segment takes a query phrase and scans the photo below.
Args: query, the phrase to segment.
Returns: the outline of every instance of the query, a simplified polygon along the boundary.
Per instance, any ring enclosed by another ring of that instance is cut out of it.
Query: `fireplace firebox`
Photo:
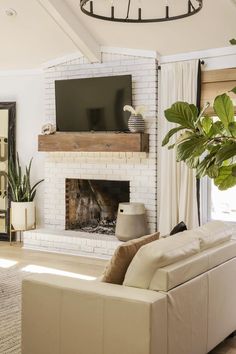
[[[115,231],[118,207],[119,203],[124,202],[129,202],[130,188],[129,181],[113,181],[103,180],[81,179],[66,179],[66,229],[75,230],[93,233],[108,234],[114,235]]]

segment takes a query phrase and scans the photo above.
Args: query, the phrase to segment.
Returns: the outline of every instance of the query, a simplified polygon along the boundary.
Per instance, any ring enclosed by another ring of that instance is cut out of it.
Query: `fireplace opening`
[[[77,179],[66,179],[66,229],[75,230],[93,233],[97,233],[114,235],[116,223],[118,207],[119,203],[124,202],[129,202],[130,187],[128,181],[115,181],[99,180]]]

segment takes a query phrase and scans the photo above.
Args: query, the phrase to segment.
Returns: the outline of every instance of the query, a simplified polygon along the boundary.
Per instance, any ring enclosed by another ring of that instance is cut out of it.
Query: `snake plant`
[[[219,190],[226,190],[236,185],[236,119],[234,113],[234,105],[228,94],[224,93],[215,98],[213,107],[215,112],[213,117],[208,116],[205,112],[209,104],[199,113],[198,109],[195,105],[184,102],[176,102],[170,108],[165,111],[165,116],[168,121],[177,124],[177,127],[171,129],[165,137],[162,143],[163,146],[168,144],[172,136],[178,134],[175,143],[169,146],[169,149],[176,148],[177,161],[184,161],[190,168],[195,169],[197,177],[200,178],[207,175],[208,177],[213,179],[215,184]],[[236,87],[230,91],[236,94]]]
[[[15,202],[31,202],[34,200],[36,193],[36,187],[44,180],[40,180],[31,187],[31,183],[30,179],[31,169],[33,158],[31,158],[29,165],[25,167],[25,173],[22,172],[22,168],[19,161],[19,156],[17,152],[17,156],[15,162],[12,158],[9,162],[8,177],[8,184],[9,182],[11,200]]]

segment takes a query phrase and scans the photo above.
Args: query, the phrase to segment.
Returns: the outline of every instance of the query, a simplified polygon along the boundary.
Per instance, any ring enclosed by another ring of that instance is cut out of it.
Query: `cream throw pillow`
[[[141,247],[133,259],[126,273],[123,285],[137,287],[139,288],[148,289],[154,274],[157,269],[168,265],[191,256],[200,252],[200,244],[199,240],[194,237],[188,236],[184,236],[183,233],[177,237],[173,237],[163,238],[150,244]]]
[[[132,240],[125,242],[117,248],[113,256],[106,267],[102,276],[101,281],[109,283],[122,284],[124,280],[125,274],[133,258],[137,252],[142,246],[159,239],[159,232],[153,234],[144,236],[137,239]]]
[[[231,239],[233,232],[232,227],[225,223],[221,221],[212,221],[200,227],[196,228],[192,230],[185,231],[184,230],[183,235],[195,237],[199,239],[200,241],[200,246],[201,250],[205,250],[216,246]]]

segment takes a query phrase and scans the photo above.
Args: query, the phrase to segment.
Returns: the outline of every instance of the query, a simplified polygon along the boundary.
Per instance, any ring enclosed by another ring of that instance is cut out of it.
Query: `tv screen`
[[[129,113],[123,111],[124,105],[132,105],[132,84],[131,75],[124,76],[118,76],[80,79],[64,80],[55,81],[56,105],[56,113],[57,131],[70,132],[93,131],[128,131],[128,123]]]

